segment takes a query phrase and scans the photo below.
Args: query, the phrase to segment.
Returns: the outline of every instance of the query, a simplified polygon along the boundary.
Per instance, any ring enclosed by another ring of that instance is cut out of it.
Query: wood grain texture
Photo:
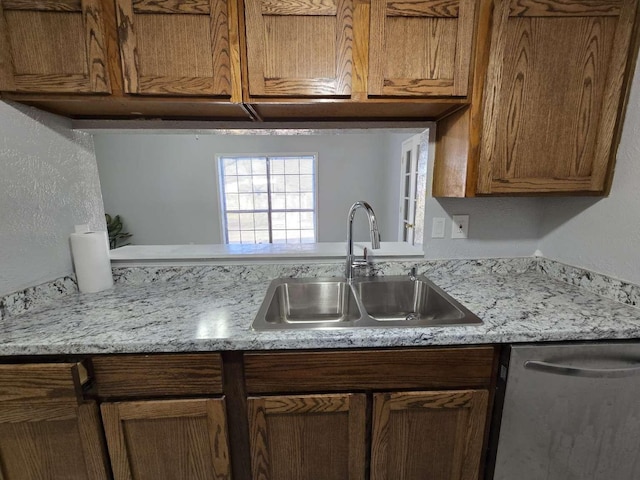
[[[582,17],[589,16],[616,16],[620,15],[620,7],[624,0],[511,0],[510,5],[510,16],[530,16],[534,17],[553,16],[578,16]]]
[[[106,40],[103,33],[104,25],[100,0],[82,0],[83,23],[85,36],[85,46],[87,54],[88,70],[88,78],[91,91],[95,93],[111,93],[109,74],[108,71],[108,62]]]
[[[479,193],[572,192],[604,191],[606,178],[610,165],[616,119],[619,114],[636,2],[625,3],[625,14],[618,17],[607,14],[578,17],[560,10],[554,15],[509,17],[513,10],[506,4],[499,3],[496,9],[490,73],[486,88],[483,144],[479,167],[478,189]]]
[[[81,0],[3,0],[2,5],[5,10],[19,10],[42,11],[75,12],[79,12],[82,10]]]
[[[487,412],[488,392],[484,390],[466,390],[461,391],[414,392],[374,394],[372,442],[371,480],[417,480],[428,478],[455,480],[475,480],[479,478],[483,439]]]
[[[369,60],[369,34],[370,2],[366,0],[355,0],[354,5],[353,38],[353,58],[352,81],[352,91],[351,98],[355,101],[362,101],[367,99],[368,92]]]
[[[365,453],[366,397],[362,395],[343,394],[339,395],[318,395],[263,397],[249,397],[248,402],[252,465],[252,479],[257,480],[295,480],[303,478],[321,478],[329,480],[365,480]]]
[[[433,176],[432,193],[434,197],[466,197],[467,170],[471,160],[469,152],[470,106],[450,115],[438,122],[436,129],[436,144]]]
[[[211,5],[210,0],[133,0],[133,9],[134,13],[150,13],[201,14],[208,15],[211,11]]]
[[[156,397],[176,395],[210,395],[222,393],[222,370],[220,354],[157,354],[155,355],[114,355],[92,357],[92,362],[97,394],[100,398],[152,396]]]
[[[242,71],[241,58],[239,6],[237,1],[227,1],[228,30],[229,58],[230,92],[230,102],[240,104],[243,98]]]
[[[246,390],[251,393],[318,391],[341,391],[379,389],[465,387],[481,387],[489,385],[493,358],[493,349],[488,347],[415,350],[364,350],[320,352],[254,353],[245,355]]]
[[[388,3],[384,0],[372,0],[371,8],[370,71],[368,88],[371,95],[410,96],[466,96],[470,77],[469,73],[474,42],[474,35],[476,0],[425,2],[420,0]]]
[[[139,78],[139,62],[134,25],[134,15],[133,6],[131,0],[116,0],[116,10],[118,26],[118,33],[123,80],[124,93],[136,94],[140,93]]]
[[[206,479],[225,480],[231,479],[224,399],[202,399],[198,400],[174,400],[116,403],[106,403],[101,406],[105,431],[115,479],[194,480]]]
[[[229,24],[227,0],[210,0],[211,4],[210,25],[210,38],[213,75],[212,73],[213,83],[211,90],[214,92],[221,95],[231,96],[232,92],[231,81],[231,66],[229,36]],[[234,0],[230,0],[232,4]]]
[[[13,64],[12,54],[8,28],[3,9],[3,2],[0,2],[0,91],[14,91],[15,87],[14,76],[15,72]]]
[[[260,2],[262,15],[318,15],[335,16],[337,13],[337,7],[336,0],[263,0]]]
[[[245,11],[249,92],[251,96],[267,96],[284,97],[307,96],[327,97],[351,95],[353,59],[353,0],[340,0],[335,4],[325,1],[309,1],[273,2],[277,9],[270,3],[266,5],[259,0],[248,0],[245,4]]]
[[[36,420],[32,418],[24,421],[7,423],[0,419],[0,469],[7,479],[24,480],[58,478],[71,479],[106,480],[108,478],[105,454],[97,408],[94,403],[87,403],[76,408],[75,414],[68,418],[57,418],[51,414],[47,420]],[[5,410],[4,404],[0,409]]]

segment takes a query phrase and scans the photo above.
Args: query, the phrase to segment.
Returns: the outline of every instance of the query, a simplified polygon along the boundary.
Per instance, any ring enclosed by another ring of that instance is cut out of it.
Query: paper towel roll
[[[107,232],[101,231],[95,232],[71,233],[70,240],[74,267],[80,292],[85,293],[92,293],[101,291],[113,287],[113,282],[109,252],[109,246]]]

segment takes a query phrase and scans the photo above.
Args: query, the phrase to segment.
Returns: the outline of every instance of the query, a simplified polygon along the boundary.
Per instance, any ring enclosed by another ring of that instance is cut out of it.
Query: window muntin
[[[298,155],[246,156],[223,155],[219,157],[219,172],[222,212],[223,232],[226,244],[291,243],[315,243],[317,237],[316,192],[316,155],[310,154]]]

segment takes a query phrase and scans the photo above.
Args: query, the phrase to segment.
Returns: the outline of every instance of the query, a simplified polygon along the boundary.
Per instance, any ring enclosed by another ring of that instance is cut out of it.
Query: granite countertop
[[[144,283],[135,284],[120,282],[111,290],[95,294],[73,294],[23,314],[5,316],[0,322],[0,355],[68,354],[293,349],[371,347],[401,347],[551,341],[619,339],[640,338],[640,309],[597,295],[577,286],[554,279],[537,268],[476,268],[453,272],[451,268],[436,268],[430,263],[419,270],[482,319],[485,323],[475,326],[407,328],[376,328],[253,332],[250,326],[261,304],[271,277],[267,274],[250,276],[237,280],[235,275],[214,275],[192,274],[190,278],[171,281],[157,276]],[[309,271],[302,270],[295,273],[301,277]]]

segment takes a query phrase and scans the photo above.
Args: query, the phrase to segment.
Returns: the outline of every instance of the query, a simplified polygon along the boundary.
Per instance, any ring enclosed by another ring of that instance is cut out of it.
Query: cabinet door
[[[105,403],[101,405],[103,421],[115,480],[212,480],[231,479],[224,399],[197,399],[192,400],[143,401],[133,402]]]
[[[235,0],[217,0],[116,0],[120,48],[125,92],[135,94],[172,95],[201,95],[231,97],[235,82],[239,82],[239,75],[232,71],[232,59],[235,67],[239,62],[236,45],[237,37],[237,25],[233,19],[236,6]],[[230,40],[230,28],[234,36]]]
[[[426,478],[448,480],[473,480],[479,477],[482,448],[487,411],[488,392],[483,390],[389,393],[374,394],[372,441],[371,480],[422,480]]]
[[[290,480],[311,479],[334,480],[365,480],[366,449],[365,428],[366,418],[366,399],[364,395],[337,394],[332,395],[275,396],[271,397],[252,397],[248,399],[252,476],[253,480]]]
[[[94,402],[81,403],[78,369],[77,364],[39,364],[35,365],[0,365],[0,477],[4,480],[60,479],[77,480],[107,480],[106,453],[102,438],[102,431],[98,409]]]
[[[99,0],[0,0],[0,90],[19,92],[44,93],[111,93],[107,66],[107,59],[102,11]]]
[[[433,0],[371,0],[371,6],[369,94],[392,96],[467,96],[469,75],[473,46],[476,0],[455,0],[451,1]]]
[[[484,121],[478,183],[478,193],[577,192],[603,193],[614,162],[618,139],[617,135],[625,98],[625,75],[636,8],[636,0],[577,0],[569,2],[562,0],[495,0],[489,69],[484,94]]]
[[[253,96],[347,96],[351,94],[351,85],[353,29],[353,0],[246,0],[245,7],[249,84],[249,93]]]

